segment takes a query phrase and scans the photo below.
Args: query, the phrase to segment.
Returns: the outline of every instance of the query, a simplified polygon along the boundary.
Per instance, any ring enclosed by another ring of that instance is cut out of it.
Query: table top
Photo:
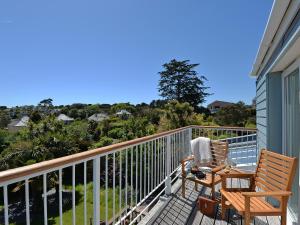
[[[253,172],[246,171],[235,168],[232,168],[229,170],[224,169],[216,173],[219,175],[226,175],[224,174],[229,175],[244,174],[253,174]]]

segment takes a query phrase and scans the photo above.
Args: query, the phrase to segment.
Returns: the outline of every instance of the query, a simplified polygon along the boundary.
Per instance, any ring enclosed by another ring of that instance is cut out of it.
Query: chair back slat
[[[257,187],[263,191],[290,191],[292,186],[293,179],[295,174],[297,160],[298,159],[286,156],[263,149],[260,154],[260,157],[258,163],[256,172],[255,183],[256,187]]]
[[[212,161],[212,165],[214,166],[218,166],[227,159],[228,155],[228,142],[226,141],[218,141],[212,140],[211,143]]]

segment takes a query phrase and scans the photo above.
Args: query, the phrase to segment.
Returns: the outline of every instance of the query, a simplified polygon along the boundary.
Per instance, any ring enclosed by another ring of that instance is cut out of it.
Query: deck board
[[[181,194],[181,188],[175,193],[172,194],[172,198],[162,210],[152,224],[172,225],[240,225],[244,224],[242,217],[236,213],[234,209],[230,209],[226,214],[227,215],[225,220],[222,220],[221,215],[221,210],[219,206],[217,208],[215,217],[211,218],[204,215],[197,209],[196,202],[198,196],[210,195],[210,189],[204,187],[198,186],[198,191],[195,190],[193,181],[187,181],[186,186],[186,198],[183,198]],[[279,217],[256,217],[252,223],[254,225],[279,225],[280,221]],[[245,180],[233,179],[228,182],[229,187],[246,187],[250,184]],[[216,189],[218,190],[221,185]]]

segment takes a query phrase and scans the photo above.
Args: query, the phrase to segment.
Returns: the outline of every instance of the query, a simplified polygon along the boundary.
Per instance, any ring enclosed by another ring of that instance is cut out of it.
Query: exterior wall
[[[283,153],[282,150],[282,100],[281,77],[281,72],[274,73],[270,73],[258,80],[257,85],[256,103],[257,121],[258,149],[266,148],[279,153]]]
[[[266,85],[267,83],[267,112],[268,110],[267,119],[267,132],[268,136],[267,143],[267,148],[271,149],[271,150],[281,154],[283,153],[282,144],[282,79],[282,73],[281,72],[278,72],[269,74],[268,73]]]
[[[257,125],[257,146],[260,151],[263,148],[267,148],[267,91],[266,76],[260,78],[257,82],[256,91],[256,111],[257,115],[256,119]]]

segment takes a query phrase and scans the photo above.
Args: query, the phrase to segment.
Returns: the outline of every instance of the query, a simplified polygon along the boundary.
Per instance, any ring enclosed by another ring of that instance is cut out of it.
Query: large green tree
[[[205,98],[210,94],[207,91],[208,87],[204,84],[207,79],[203,76],[199,76],[195,68],[200,64],[190,64],[190,60],[178,61],[174,59],[169,62],[163,65],[164,70],[160,72],[159,91],[162,97],[168,100],[176,100],[181,103],[188,102],[196,111],[201,103],[205,102]]]
[[[242,102],[238,102],[238,103],[230,105],[219,110],[214,116],[215,121],[218,125],[225,126],[235,126],[244,127],[251,124],[255,127],[255,109],[254,109],[250,106],[244,105],[246,104]]]

